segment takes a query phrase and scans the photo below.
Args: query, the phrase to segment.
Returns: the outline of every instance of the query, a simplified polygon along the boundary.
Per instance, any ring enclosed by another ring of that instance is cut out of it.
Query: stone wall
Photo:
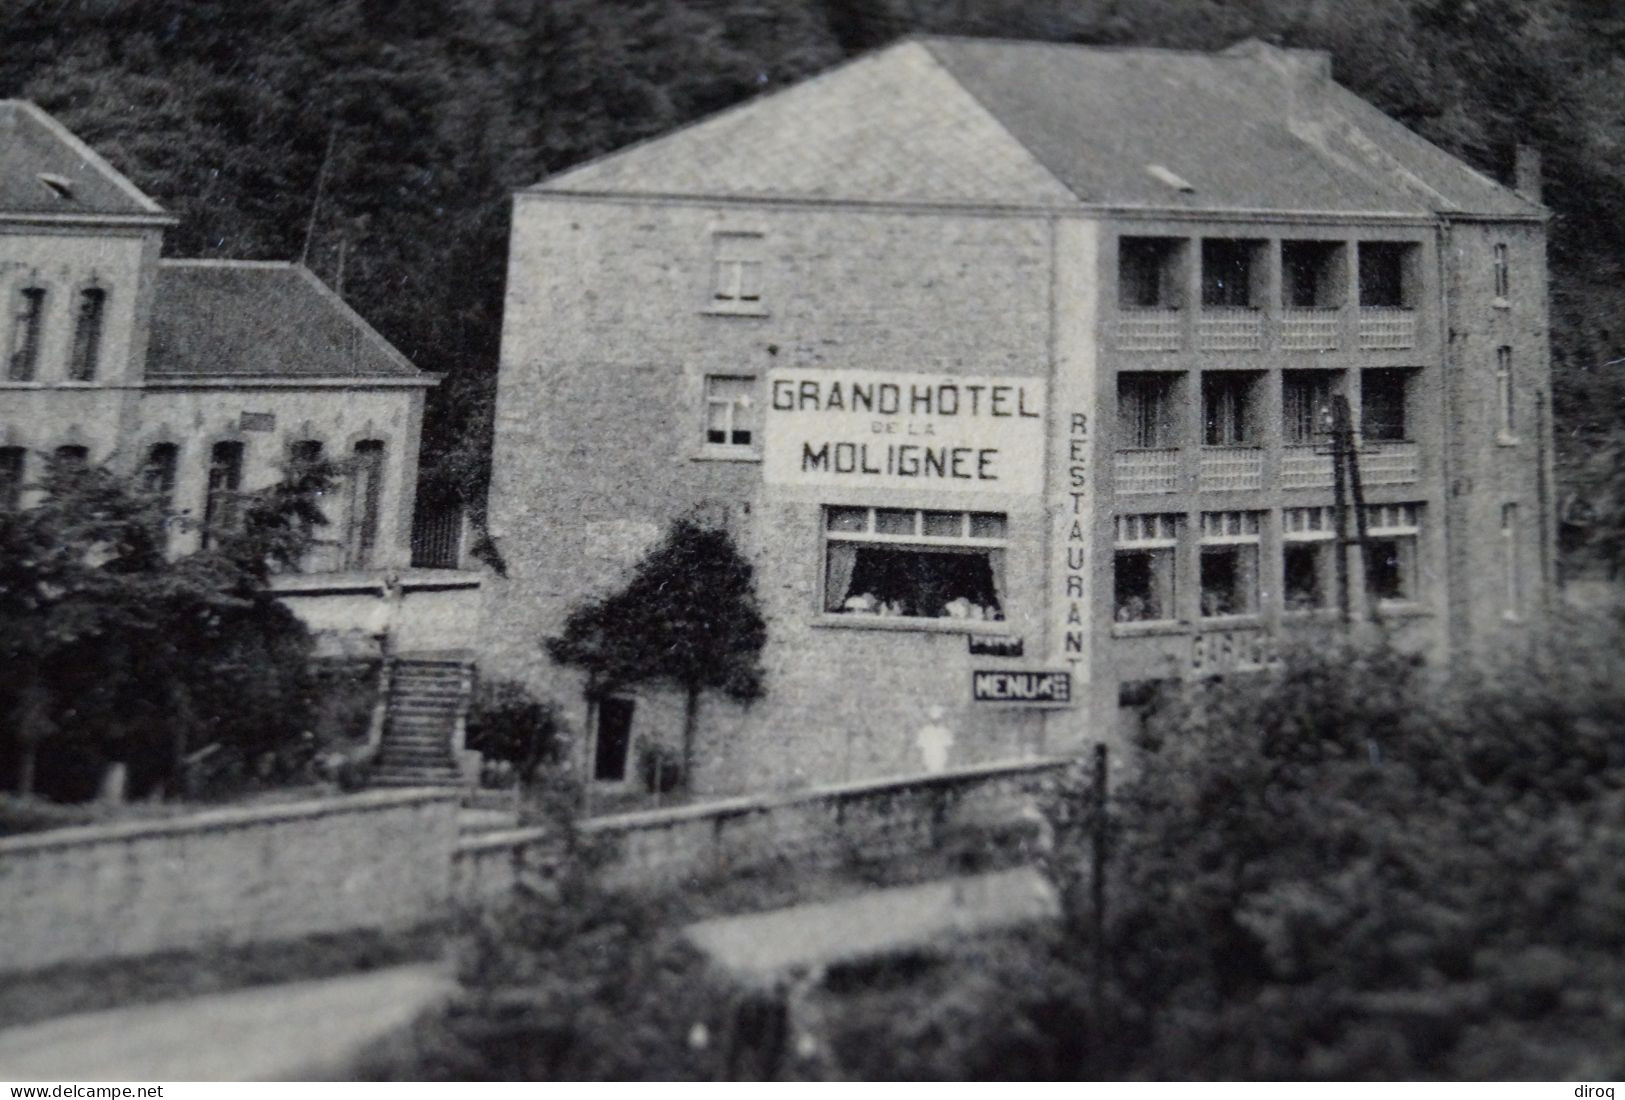
[[[935,849],[961,831],[1016,823],[1042,783],[1079,764],[1075,760],[1048,758],[960,768],[933,775],[916,775],[827,786],[798,792],[729,799],[690,806],[593,818],[581,826],[583,841],[607,847],[601,878],[607,885],[676,884],[777,862],[790,862],[809,867],[834,865],[853,853],[868,859],[898,858]],[[558,838],[550,829],[538,827],[465,838],[458,847],[454,877],[456,894],[466,903],[498,901],[522,884],[542,884],[552,877],[559,863]]]
[[[410,928],[445,916],[457,833],[457,795],[438,792],[382,792],[316,801],[205,813],[181,819],[78,828],[0,839],[0,973],[215,945],[258,943],[347,930]]]

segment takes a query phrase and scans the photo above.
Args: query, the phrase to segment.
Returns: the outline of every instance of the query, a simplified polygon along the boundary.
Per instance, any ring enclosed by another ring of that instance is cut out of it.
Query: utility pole
[[[1348,537],[1348,514],[1346,482],[1345,434],[1348,430],[1348,412],[1346,400],[1340,395],[1333,398],[1330,412],[1334,482],[1334,507],[1336,532],[1334,558],[1338,607],[1341,620],[1346,630],[1351,621],[1350,581],[1347,555]]]
[[[1367,564],[1369,551],[1368,523],[1351,416],[1346,396],[1333,395],[1331,405],[1332,452],[1334,471],[1334,504],[1336,528],[1336,574],[1340,617],[1346,628],[1352,621],[1348,550],[1349,545],[1356,545],[1362,566]],[[1373,623],[1378,617],[1378,600],[1368,584],[1365,589],[1368,616]],[[1349,513],[1351,502],[1355,524],[1355,536],[1349,537]]]
[[[300,260],[301,265],[308,267],[309,254],[324,191],[325,183],[335,146],[337,127],[335,123],[330,129],[324,157],[319,169],[314,198],[307,223]]]

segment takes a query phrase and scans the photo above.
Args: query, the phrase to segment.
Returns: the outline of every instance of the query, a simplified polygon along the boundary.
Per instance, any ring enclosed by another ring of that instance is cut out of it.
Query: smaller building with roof
[[[236,494],[273,484],[291,462],[342,461],[350,472],[324,510],[329,521],[302,577],[278,578],[296,609],[324,626],[378,632],[375,603],[387,577],[407,571],[425,393],[438,379],[418,369],[308,269],[293,263],[161,258],[164,231],[176,220],[46,112],[26,101],[0,101],[0,506],[17,506],[51,455],[130,469],[171,502],[174,552],[195,550]]]

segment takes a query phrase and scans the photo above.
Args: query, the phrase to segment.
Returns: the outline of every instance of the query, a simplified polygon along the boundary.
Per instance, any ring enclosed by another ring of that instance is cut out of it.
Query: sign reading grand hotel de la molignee
[[[1046,386],[1043,379],[993,376],[963,376],[871,371],[785,370],[770,372],[764,454],[764,478],[778,484],[913,489],[1031,495],[1042,493]]]

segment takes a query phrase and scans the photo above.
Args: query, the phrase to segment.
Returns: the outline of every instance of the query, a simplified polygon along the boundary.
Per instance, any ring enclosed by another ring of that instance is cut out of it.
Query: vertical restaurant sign
[[[764,480],[778,484],[1038,495],[1043,491],[1046,382],[1043,378],[948,375],[881,371],[784,369],[768,373],[764,421]]]
[[[1058,657],[1072,663],[1085,663],[1088,655],[1090,611],[1090,568],[1093,515],[1089,461],[1089,420],[1086,412],[1066,411],[1064,433],[1057,449],[1062,471],[1057,479],[1062,488],[1055,512],[1057,530],[1055,539],[1056,569],[1060,590],[1054,594],[1052,605],[1057,614],[1056,633]]]
[[[1097,324],[1099,233],[1094,224],[1075,222],[1057,225],[1057,300],[1071,305],[1057,314],[1054,407],[1051,423],[1049,509],[1052,519],[1049,655],[1056,667],[1071,667],[1080,692],[1090,679],[1096,577],[1105,572],[1095,560],[1096,520],[1094,449],[1096,444]]]

